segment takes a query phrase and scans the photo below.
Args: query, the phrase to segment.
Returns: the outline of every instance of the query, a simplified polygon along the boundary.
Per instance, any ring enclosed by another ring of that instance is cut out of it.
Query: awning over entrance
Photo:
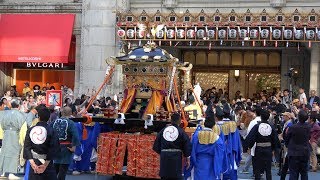
[[[0,14],[0,62],[24,62],[67,63],[69,54],[70,45],[72,34],[75,15],[73,14]]]

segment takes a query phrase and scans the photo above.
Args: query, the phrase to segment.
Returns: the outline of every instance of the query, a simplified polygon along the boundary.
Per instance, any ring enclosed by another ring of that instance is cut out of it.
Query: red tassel
[[[83,123],[82,125],[83,127],[82,140],[87,140],[88,138],[88,132],[85,125]]]
[[[84,124],[88,124],[92,123],[92,117],[88,115],[83,115],[83,117],[87,119],[86,120],[84,123],[82,123],[83,128],[82,139],[84,140],[88,139],[88,132],[85,125]]]

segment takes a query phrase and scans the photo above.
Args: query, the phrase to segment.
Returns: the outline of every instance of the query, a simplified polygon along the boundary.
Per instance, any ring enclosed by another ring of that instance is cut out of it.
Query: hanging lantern
[[[246,29],[241,29],[239,33],[239,37],[243,39],[247,37],[247,33],[248,33]]]
[[[189,29],[187,32],[187,38],[189,39],[193,39],[195,36],[195,31],[193,29]]]
[[[135,37],[134,36],[135,31],[133,29],[129,29],[128,31],[127,29],[127,38],[131,39]]]
[[[319,32],[317,28],[316,33],[317,31],[317,37],[319,41],[320,39],[320,30]]]
[[[222,29],[220,29],[218,33],[218,37],[221,39],[227,38],[226,37],[226,30]]]
[[[293,34],[292,31],[293,30],[287,29],[285,30],[284,31],[284,38],[287,39],[292,39]]]
[[[295,33],[295,39],[299,40],[303,38],[304,34],[303,30],[296,30]]]
[[[314,30],[307,30],[306,33],[306,38],[309,40],[311,40],[315,38],[315,34]]]
[[[215,31],[213,30],[208,30],[208,36],[210,39],[214,39],[215,37]]]
[[[250,38],[254,39],[258,38],[258,36],[259,34],[257,29],[251,29],[249,35],[250,33]]]
[[[177,32],[177,38],[182,39],[185,37],[185,31],[182,29],[178,29]]]
[[[236,29],[229,29],[229,33],[228,34],[229,38],[234,39],[237,37],[237,33]]]
[[[139,40],[140,39],[144,38],[145,32],[144,30],[140,30],[140,29],[136,32],[136,36]]]
[[[276,39],[280,39],[281,37],[281,30],[279,29],[274,29],[273,32],[273,38]]]
[[[269,30],[267,29],[263,29],[262,31],[261,29],[260,36],[262,39],[267,39],[269,36]]]
[[[123,38],[125,37],[125,31],[123,29],[119,29],[117,32],[118,37]]]
[[[175,31],[172,29],[171,29],[167,30],[166,38],[167,37],[169,39],[173,39],[175,36]]]
[[[164,31],[162,30],[160,30],[156,32],[156,36],[158,39],[162,39],[164,36]]]
[[[205,31],[202,29],[197,30],[197,34],[196,32],[197,35],[198,40],[199,39],[203,39],[205,35]]]

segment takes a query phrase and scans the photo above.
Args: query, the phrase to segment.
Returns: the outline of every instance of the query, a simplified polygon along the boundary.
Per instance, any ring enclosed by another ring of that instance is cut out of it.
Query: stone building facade
[[[129,11],[135,14],[140,14],[144,9],[146,13],[155,14],[158,10],[162,13],[169,13],[173,10],[178,14],[183,13],[188,9],[190,13],[199,13],[201,10],[212,13],[219,9],[219,13],[229,14],[232,10],[239,13],[245,13],[249,8],[251,13],[260,13],[265,9],[267,13],[275,14],[281,9],[284,14],[292,14],[296,9],[303,14],[307,14],[314,9],[316,14],[320,14],[320,1],[316,0],[303,1],[299,0],[257,0],[253,1],[239,0],[45,0],[2,0],[0,3],[0,13],[76,13],[76,19],[73,33],[76,35],[77,43],[75,74],[75,94],[78,95],[84,93],[93,88],[98,88],[104,78],[107,65],[105,61],[107,57],[120,55],[119,40],[116,35],[116,17],[118,12],[125,13]],[[320,92],[319,66],[320,58],[320,48],[317,42],[310,48],[304,48],[304,50],[299,52],[291,49],[285,49],[281,50],[281,74],[285,74],[292,65],[298,66],[305,65],[304,69],[311,72],[305,72],[304,76],[299,79],[307,89],[315,89]],[[106,87],[104,94],[109,95],[113,95],[122,91],[123,87],[121,68],[117,67],[116,71],[111,84]],[[8,67],[8,63],[0,63],[0,94],[10,85],[12,77],[12,67]],[[286,78],[281,78],[281,84],[282,88],[288,87],[288,82]],[[170,50],[181,59],[181,49]]]

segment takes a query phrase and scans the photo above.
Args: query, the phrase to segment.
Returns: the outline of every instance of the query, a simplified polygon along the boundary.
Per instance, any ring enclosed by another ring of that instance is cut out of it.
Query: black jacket
[[[286,145],[288,148],[288,156],[300,156],[309,157],[310,155],[311,145],[310,147],[309,141],[311,137],[311,132],[310,134],[311,129],[310,125],[307,123],[302,123],[298,122],[298,123],[293,125],[290,127],[289,127],[287,135],[285,137],[285,141]]]
[[[317,96],[314,97],[314,102],[317,102],[319,106],[320,104],[320,98]],[[308,104],[309,104],[311,97],[309,97],[308,100]],[[311,106],[313,105],[311,104],[310,104]]]

